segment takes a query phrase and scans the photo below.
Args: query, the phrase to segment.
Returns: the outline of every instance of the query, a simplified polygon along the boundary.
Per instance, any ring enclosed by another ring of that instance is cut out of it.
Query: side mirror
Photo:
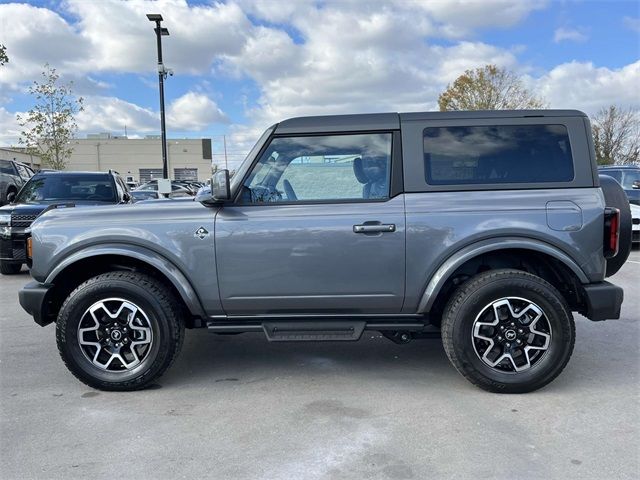
[[[230,188],[229,171],[224,169],[218,171],[212,176],[211,183],[211,195],[213,199],[218,202],[223,202],[229,200],[231,196]]]
[[[9,203],[13,203],[15,201],[16,197],[16,193],[12,191],[7,196],[7,200]]]
[[[124,192],[122,196],[122,199],[123,203],[128,203],[130,202],[132,198],[130,194],[128,192]]]
[[[634,183],[632,185],[632,189],[640,189],[640,180],[636,181],[634,181]]]

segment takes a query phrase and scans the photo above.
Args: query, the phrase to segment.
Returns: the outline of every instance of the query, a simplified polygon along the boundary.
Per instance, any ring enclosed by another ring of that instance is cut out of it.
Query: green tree
[[[25,146],[29,152],[39,155],[42,159],[44,164],[55,169],[64,169],[72,152],[71,141],[74,137],[77,130],[77,125],[75,121],[75,114],[83,109],[83,99],[74,95],[72,91],[72,82],[65,84],[59,83],[59,74],[46,63],[40,82],[36,81],[29,87],[29,93],[35,98],[35,105],[24,115],[17,115],[18,122],[23,129],[18,143]]]
[[[5,64],[9,62],[9,59],[6,52],[6,47],[2,44],[0,44],[0,66],[4,66]]]
[[[488,65],[472,70],[467,70],[452,83],[446,89],[438,98],[439,111],[464,110],[493,110],[516,109],[531,109],[544,108],[546,105],[543,99],[537,97],[524,88],[520,77],[515,73],[493,65]]]
[[[597,162],[602,165],[615,164],[640,164],[640,119],[638,111],[630,108],[626,109],[612,105],[600,110],[592,119],[592,130]]]

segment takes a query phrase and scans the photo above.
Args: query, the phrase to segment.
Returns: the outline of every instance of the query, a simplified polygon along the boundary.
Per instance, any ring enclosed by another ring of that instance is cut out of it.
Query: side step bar
[[[369,322],[362,320],[299,320],[295,321],[276,321],[232,323],[206,322],[210,332],[225,334],[251,332],[264,332],[268,340],[273,342],[296,341],[358,341],[365,330],[382,332],[387,337],[398,343],[406,343],[407,340],[398,340],[394,338],[399,332],[410,334],[411,338],[431,338],[439,335],[437,329],[424,322]]]

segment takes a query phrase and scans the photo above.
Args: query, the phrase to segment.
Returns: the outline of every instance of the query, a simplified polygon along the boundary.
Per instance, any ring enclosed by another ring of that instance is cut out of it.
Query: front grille
[[[33,221],[37,218],[37,214],[24,215],[16,214],[12,214],[11,219],[11,227],[29,227]]]

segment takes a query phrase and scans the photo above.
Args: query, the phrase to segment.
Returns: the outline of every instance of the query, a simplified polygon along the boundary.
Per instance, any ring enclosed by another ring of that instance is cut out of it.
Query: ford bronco
[[[580,111],[530,111],[395,113],[291,118],[268,128],[232,178],[226,170],[215,172],[210,190],[199,192],[194,201],[146,202],[131,206],[51,210],[32,224],[32,278],[19,294],[21,306],[42,326],[55,322],[58,348],[67,367],[79,379],[92,387],[108,390],[131,390],[146,387],[169,368],[180,350],[186,328],[206,328],[215,333],[263,332],[269,341],[357,341],[366,329],[376,331],[399,343],[438,334],[454,367],[472,383],[492,392],[529,392],[550,383],[563,369],[571,356],[575,339],[574,311],[594,321],[619,318],[623,295],[622,289],[604,280],[621,268],[630,251],[631,219],[626,195],[612,178],[598,176],[588,117]]]

